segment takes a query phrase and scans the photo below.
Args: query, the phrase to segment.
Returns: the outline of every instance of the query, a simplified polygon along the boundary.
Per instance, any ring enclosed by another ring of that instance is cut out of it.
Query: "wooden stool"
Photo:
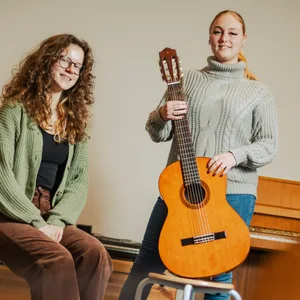
[[[153,273],[149,273],[147,278],[146,278],[140,282],[137,288],[135,296],[135,300],[141,300],[143,290],[146,285],[151,284],[157,284],[167,286],[174,288],[183,290],[183,300],[192,300],[195,292],[208,293],[223,293],[231,295],[234,299],[238,300],[242,300],[241,296],[234,290],[234,286],[232,284],[220,283],[209,281],[189,279],[172,276]]]

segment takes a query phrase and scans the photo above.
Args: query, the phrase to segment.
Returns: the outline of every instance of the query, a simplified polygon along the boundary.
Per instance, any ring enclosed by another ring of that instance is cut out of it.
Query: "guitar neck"
[[[199,183],[200,179],[193,146],[189,125],[186,114],[183,119],[177,120],[174,121],[175,133],[175,138],[177,139],[181,165],[183,177],[185,185],[188,185],[194,183]],[[182,89],[182,84],[180,81],[179,83],[168,84],[168,101],[185,101],[184,95]]]

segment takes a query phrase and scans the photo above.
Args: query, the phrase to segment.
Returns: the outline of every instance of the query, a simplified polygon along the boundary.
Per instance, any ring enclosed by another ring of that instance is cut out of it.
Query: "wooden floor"
[[[251,251],[246,261],[234,271],[234,284],[244,300],[281,300],[283,299],[296,300],[300,299],[300,286],[298,283],[298,274],[300,267],[300,245],[295,245],[295,252],[277,253],[262,251]],[[26,282],[12,273],[7,267],[0,265],[0,300],[30,300],[29,288]],[[122,286],[128,275],[132,262],[121,260],[113,260],[114,267],[114,271],[109,281],[104,300],[117,300]],[[174,289],[166,288],[155,285],[152,289],[148,300],[175,300],[176,291]],[[196,294],[195,300],[203,299],[203,295]]]
[[[15,275],[6,267],[2,265],[0,267],[0,294],[1,300],[28,300],[30,299],[30,295],[28,286],[26,282],[19,277]]]
[[[5,266],[0,265],[0,300],[30,300],[30,295],[29,288],[26,282],[21,278],[15,275]],[[113,260],[114,266],[114,271],[110,279],[105,296],[104,300],[117,300],[120,291],[123,284],[126,279],[132,263],[130,262],[118,260]],[[151,293],[148,299],[151,300],[174,300],[176,296],[175,295],[176,293],[174,289],[167,288],[163,288],[157,285],[155,285],[152,289]]]
[[[104,300],[117,300],[122,286],[126,279],[132,265],[132,262],[125,261],[119,260],[113,260],[114,266],[114,271],[109,281]],[[157,285],[154,285],[148,298],[152,300],[167,300],[165,299],[174,300],[176,297],[176,293],[175,289],[167,288],[163,288]]]

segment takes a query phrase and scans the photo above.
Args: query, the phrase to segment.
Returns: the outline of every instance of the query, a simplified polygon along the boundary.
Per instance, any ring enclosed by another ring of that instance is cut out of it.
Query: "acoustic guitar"
[[[159,238],[159,252],[163,262],[170,272],[182,277],[193,278],[204,278],[214,276],[232,270],[244,261],[248,254],[250,247],[250,234],[247,226],[241,218],[229,204],[226,199],[226,175],[207,173],[207,165],[210,158],[202,157],[196,157],[190,133],[187,117],[173,121],[174,131],[174,136],[177,140],[178,144],[180,160],[171,164],[164,169],[159,178],[159,187],[160,193],[168,208],[168,213]],[[159,53],[159,63],[163,80],[167,83],[167,101],[184,100],[182,85],[182,79],[183,75],[178,57],[174,49],[166,48]]]

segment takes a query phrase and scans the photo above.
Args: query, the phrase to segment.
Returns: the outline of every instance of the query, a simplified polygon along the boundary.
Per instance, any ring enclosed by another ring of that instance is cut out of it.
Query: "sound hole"
[[[203,199],[204,200],[206,192],[202,185],[199,183],[194,183],[187,185],[185,188],[184,195],[187,201],[191,204],[196,205],[202,203]]]

